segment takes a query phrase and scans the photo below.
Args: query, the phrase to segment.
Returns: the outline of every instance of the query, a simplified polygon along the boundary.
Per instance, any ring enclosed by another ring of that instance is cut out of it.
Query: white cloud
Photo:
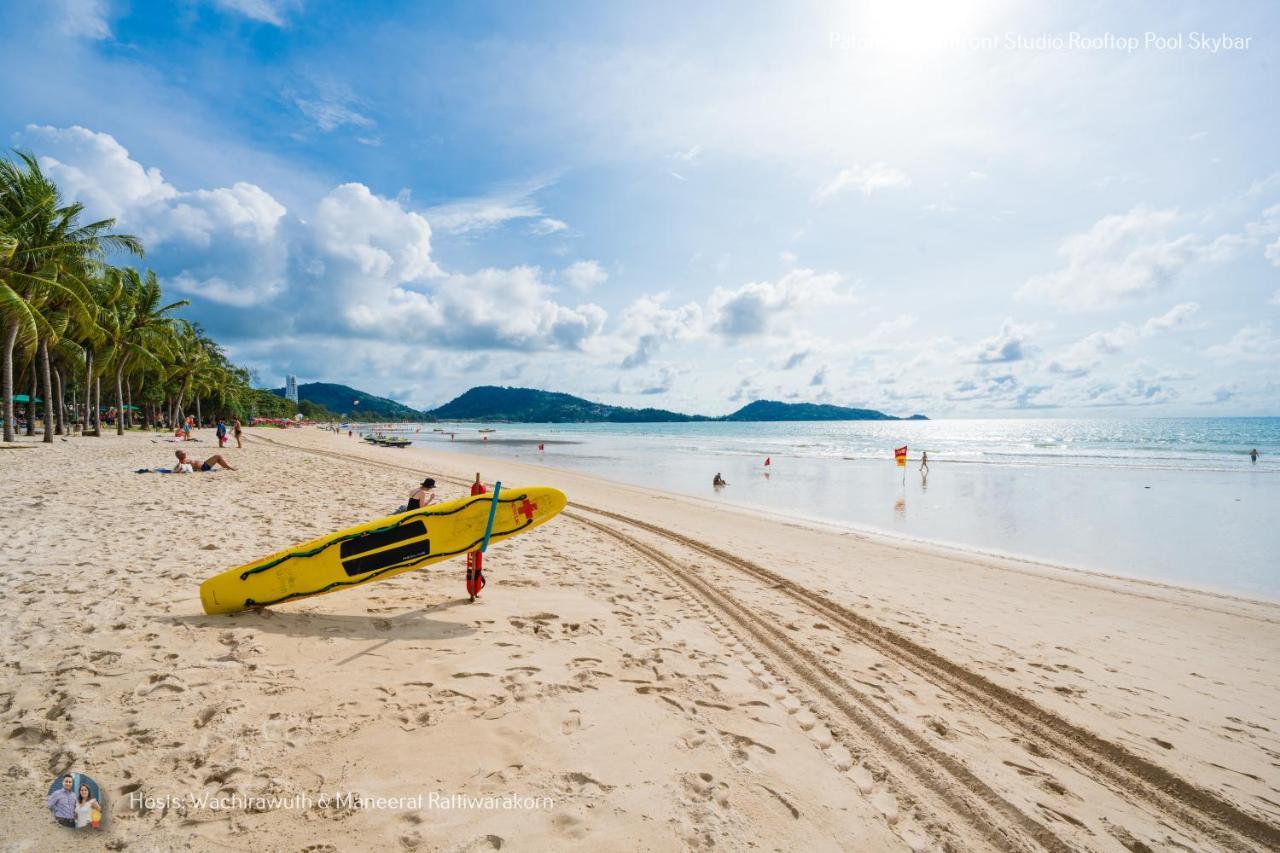
[[[1227,342],[1209,347],[1206,351],[1210,357],[1231,361],[1252,362],[1280,362],[1280,339],[1273,334],[1271,324],[1267,321],[1243,327]]]
[[[1163,331],[1172,330],[1184,326],[1200,309],[1199,303],[1189,302],[1176,305],[1163,315],[1147,320],[1142,327],[1143,334],[1150,335]]]
[[[687,149],[674,152],[671,156],[671,158],[681,162],[692,164],[697,162],[702,152],[702,147],[696,144]]]
[[[616,338],[627,351],[620,365],[625,369],[635,368],[649,363],[663,345],[669,342],[690,340],[699,336],[703,327],[703,311],[699,305],[691,302],[676,308],[665,308],[668,293],[641,296],[621,313]]]
[[[238,308],[246,308],[268,302],[281,292],[283,281],[278,279],[273,286],[264,286],[260,283],[241,285],[235,284],[215,275],[204,279],[197,279],[190,271],[184,270],[177,275],[165,280],[165,284],[184,295],[201,297],[215,303]]]
[[[224,10],[241,14],[250,19],[280,27],[285,26],[287,14],[291,11],[300,8],[302,0],[213,0],[214,5]]]
[[[1197,239],[1192,233],[1169,239],[1163,235],[1179,218],[1174,210],[1156,211],[1137,206],[1128,213],[1104,217],[1086,232],[1067,238],[1058,252],[1066,259],[1066,267],[1056,272],[1032,276],[1019,292],[1019,296],[1040,298],[1070,309],[1093,309],[1113,306],[1127,299],[1154,292],[1166,287],[1178,272],[1197,257]]]
[[[569,226],[561,220],[551,217],[543,217],[531,225],[529,229],[532,233],[540,236],[544,236],[567,230]]]
[[[563,230],[568,226],[559,220],[546,216],[533,197],[536,193],[549,185],[550,181],[539,179],[522,184],[501,188],[487,195],[456,200],[430,208],[424,213],[433,226],[440,230],[460,234],[489,230],[509,221],[519,219],[538,219],[530,228],[535,233],[544,235]]]
[[[1029,349],[1028,341],[1037,328],[1031,325],[1019,324],[1010,318],[1003,322],[1000,330],[996,335],[981,341],[962,353],[967,361],[983,364],[996,364],[1020,361],[1026,357]]]
[[[128,151],[109,134],[95,132],[79,126],[64,128],[28,125],[20,138],[20,144],[38,149],[41,167],[58,185],[66,197],[81,201],[89,211],[103,217],[121,218],[127,211],[177,196],[177,190],[166,182],[157,168],[147,169],[130,158]]]
[[[602,284],[608,279],[608,274],[596,260],[580,260],[571,264],[563,270],[562,276],[567,284],[578,291],[585,293]]]
[[[203,296],[221,304],[242,306],[263,303],[284,289],[288,251],[283,225],[287,210],[272,195],[254,184],[239,182],[230,187],[182,191],[167,182],[158,169],[142,167],[112,136],[80,127],[58,128],[28,126],[21,141],[38,149],[42,167],[68,197],[82,201],[93,218],[116,218],[119,231],[137,234],[151,250],[165,248],[173,263],[159,265],[157,270],[167,282],[183,293]]]
[[[1061,355],[1050,363],[1048,369],[1052,372],[1075,376],[1085,375],[1099,366],[1105,356],[1117,354],[1132,346],[1138,339],[1140,333],[1130,324],[1123,324],[1115,329],[1091,333],[1070,347]]]
[[[346,314],[351,328],[357,333],[392,340],[416,342],[436,347],[533,351],[548,349],[580,349],[587,341],[600,333],[607,316],[603,308],[589,303],[572,308],[556,303],[536,268],[521,266],[508,269],[486,268],[470,274],[450,275],[420,289],[394,288],[383,298],[360,296]]]
[[[61,31],[66,35],[74,37],[84,37],[97,40],[105,40],[112,37],[112,32],[107,20],[107,0],[59,0],[62,8]]]
[[[764,336],[786,325],[798,310],[810,306],[852,302],[852,295],[838,289],[843,280],[837,273],[817,273],[809,268],[788,271],[777,282],[753,282],[736,289],[715,288],[708,302],[708,312],[711,319],[711,329],[731,341]]]
[[[910,180],[906,174],[882,162],[878,162],[868,167],[853,167],[843,169],[816,191],[814,197],[816,202],[823,202],[834,196],[851,189],[856,189],[867,197],[877,191],[909,185]]]
[[[809,349],[793,351],[789,354],[775,366],[782,370],[791,370],[801,365],[808,357],[812,353]]]
[[[330,267],[346,265],[352,295],[370,295],[410,281],[425,279],[439,274],[440,270],[431,258],[431,227],[422,215],[405,209],[398,201],[377,196],[361,183],[347,183],[334,188],[318,205],[312,221],[313,238],[316,252]]]
[[[371,127],[376,124],[373,120],[355,110],[344,98],[326,97],[309,98],[295,97],[294,102],[300,111],[315,123],[320,130],[328,132],[344,126]]]
[[[424,215],[407,208],[408,198],[386,199],[358,182],[336,186],[320,199],[306,220],[288,216],[286,208],[261,187],[244,182],[221,188],[184,191],[168,183],[157,169],[144,169],[112,136],[79,128],[32,128],[24,140],[42,152],[42,163],[70,196],[85,201],[92,216],[116,216],[121,230],[136,232],[155,253],[149,259],[170,288],[199,300],[191,312],[203,322],[256,323],[255,334],[301,332],[306,335],[447,347],[510,350],[577,349],[599,336],[607,315],[595,304],[560,305],[536,268],[524,266],[447,275],[432,258],[432,227]],[[571,275],[580,284],[603,281],[604,270],[585,261]]]

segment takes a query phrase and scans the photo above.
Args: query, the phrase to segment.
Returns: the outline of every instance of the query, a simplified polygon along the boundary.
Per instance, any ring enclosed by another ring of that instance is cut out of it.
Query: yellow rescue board
[[[492,493],[429,506],[348,528],[283,550],[212,577],[200,585],[200,596],[206,614],[239,612],[250,608],[274,605],[344,589],[381,579],[480,549],[494,502]],[[489,541],[494,542],[525,532],[553,518],[565,508],[568,498],[560,491],[549,487],[501,488]]]

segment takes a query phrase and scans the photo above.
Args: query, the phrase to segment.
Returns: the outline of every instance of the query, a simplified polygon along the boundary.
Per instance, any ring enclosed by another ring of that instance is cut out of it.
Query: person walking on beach
[[[61,788],[49,794],[47,804],[56,822],[67,828],[75,828],[77,799],[73,789],[74,780],[72,775],[66,775],[63,779]]]
[[[921,461],[920,470],[926,473],[929,469],[927,451],[922,451],[921,457]]]
[[[216,432],[219,448],[224,448],[227,440],[227,427],[224,420],[220,418],[217,423]]]
[[[219,466],[227,470],[236,470],[226,462],[224,458],[219,454],[213,455],[202,461],[198,459],[188,457],[185,451],[179,450],[175,450],[175,456],[177,457],[179,466],[186,465],[190,465],[194,471],[203,472],[213,470],[214,466]]]
[[[1251,462],[1256,464],[1259,454],[1258,450],[1255,447],[1250,453]]]
[[[242,448],[242,427],[240,419],[238,418],[233,420],[233,431],[234,437],[237,443],[237,448]]]

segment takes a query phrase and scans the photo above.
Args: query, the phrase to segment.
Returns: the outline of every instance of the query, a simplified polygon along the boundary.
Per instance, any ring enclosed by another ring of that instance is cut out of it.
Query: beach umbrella
[[[15,394],[12,398],[14,403],[28,403],[32,401],[29,395],[21,394]],[[43,403],[42,399],[36,396],[35,401],[37,403]]]

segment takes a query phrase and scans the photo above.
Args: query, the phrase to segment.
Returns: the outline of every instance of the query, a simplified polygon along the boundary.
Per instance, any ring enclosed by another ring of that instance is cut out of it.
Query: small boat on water
[[[482,428],[477,431],[480,433],[491,433],[496,432],[496,429],[492,428]]]

